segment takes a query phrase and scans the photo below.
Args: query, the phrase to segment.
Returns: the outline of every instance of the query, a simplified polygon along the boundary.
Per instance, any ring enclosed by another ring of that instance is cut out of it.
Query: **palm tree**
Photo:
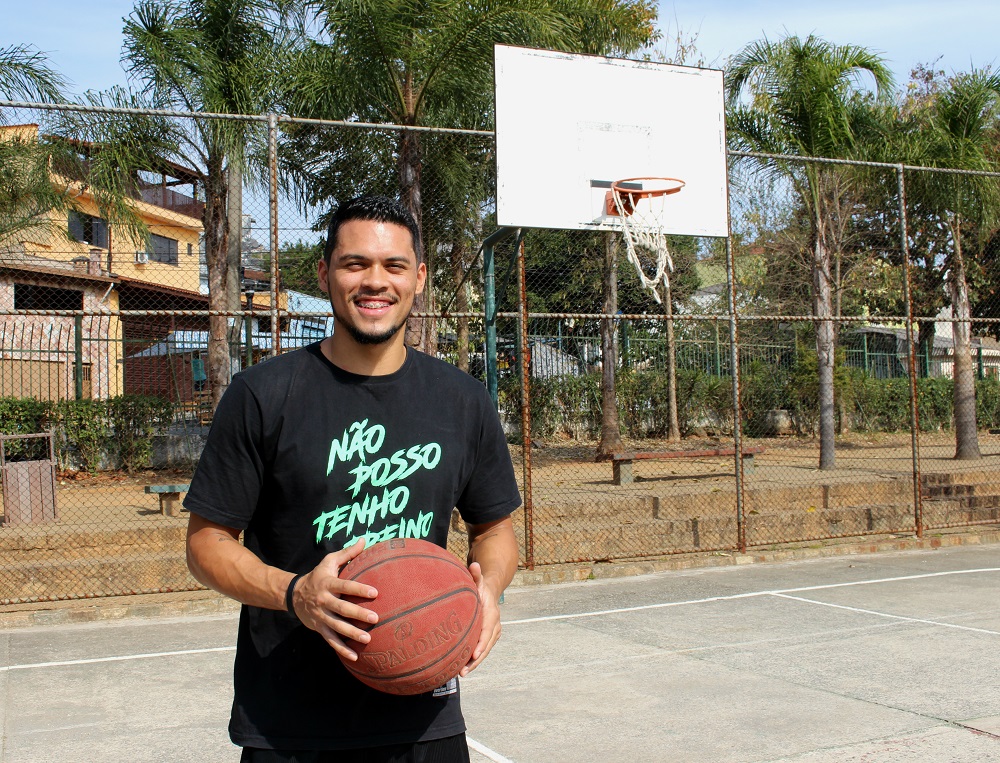
[[[937,219],[946,233],[948,251],[944,267],[953,320],[954,400],[956,459],[980,459],[976,416],[975,379],[971,349],[971,316],[968,277],[970,253],[974,255],[992,223],[1000,216],[1000,197],[995,178],[944,173],[916,172],[909,175],[908,188],[912,202]],[[1000,74],[983,71],[973,71],[952,78],[917,118],[921,128],[918,134],[919,151],[915,163],[933,167],[980,171],[996,171],[996,162],[992,159],[1000,110]],[[981,241],[973,241],[977,233]]]
[[[273,18],[263,0],[142,0],[125,22],[122,64],[150,95],[152,103],[160,108],[238,114],[260,114],[272,106],[280,53],[273,29]],[[239,231],[233,231],[231,221],[241,215],[241,201],[234,198],[245,160],[245,148],[254,136],[249,122],[205,118],[184,123],[180,131],[177,154],[182,162],[198,170],[205,191],[204,242],[209,284],[209,309],[214,311],[239,310],[238,262],[230,259],[230,237],[238,239]],[[215,406],[230,380],[231,365],[226,316],[210,316],[207,374]]]
[[[62,75],[49,67],[45,55],[27,45],[12,45],[0,49],[0,97],[9,100],[56,102],[63,100],[63,91],[67,83]]]
[[[857,152],[856,114],[868,106],[861,84],[868,75],[878,96],[889,95],[893,85],[892,75],[879,55],[857,46],[836,46],[812,35],[803,40],[791,35],[776,43],[765,40],[752,43],[735,56],[727,71],[727,86],[730,109],[727,122],[734,147],[752,151],[832,158],[849,158]],[[820,469],[835,468],[834,351],[835,341],[834,316],[835,258],[841,247],[837,237],[842,193],[848,174],[844,168],[810,162],[794,163],[759,160],[758,165],[765,172],[783,176],[793,186],[810,222],[812,291],[816,329],[820,407]]]
[[[34,139],[12,133],[0,139],[0,242],[9,242],[16,236],[31,230],[49,227],[49,219],[45,213],[55,209],[65,209],[68,200],[50,181],[49,168],[52,153],[49,146]],[[63,100],[63,89],[67,83],[61,75],[49,67],[43,54],[24,44],[0,48],[0,99],[52,102]],[[6,114],[0,110],[0,124],[6,122]]]
[[[290,83],[286,105],[289,112],[308,117],[391,123],[408,127],[428,126],[488,129],[492,124],[493,44],[529,45],[599,53],[636,50],[654,37],[655,6],[647,0],[482,0],[427,3],[405,0],[306,0],[323,28],[324,40],[312,40],[301,47],[296,75]],[[419,131],[402,129],[387,150],[392,155],[394,180],[403,200],[424,231],[425,188],[422,178],[426,158]],[[355,165],[353,182],[343,183],[335,197],[341,197],[344,187],[389,185],[388,166],[376,173],[370,158]],[[428,282],[415,310],[435,310],[434,280],[437,252],[427,246]],[[420,325],[418,346],[433,353],[437,335],[432,321]],[[366,168],[369,180],[358,183],[358,167]],[[340,145],[336,151],[355,153]]]

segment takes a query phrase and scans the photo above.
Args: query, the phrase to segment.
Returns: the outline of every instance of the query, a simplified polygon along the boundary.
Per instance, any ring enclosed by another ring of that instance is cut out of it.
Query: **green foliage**
[[[990,378],[977,381],[977,393],[976,397],[977,407],[977,424],[983,428],[993,428],[1000,427],[1000,380]]]
[[[787,393],[789,385],[789,370],[759,361],[753,361],[742,368],[740,390],[742,423],[748,436],[761,436],[766,434],[766,413],[771,410],[789,408],[789,397]]]
[[[802,429],[812,432],[816,429],[819,419],[819,381],[817,353],[813,350],[797,345],[796,359],[788,375],[785,391],[785,398],[794,418]],[[852,396],[850,369],[845,365],[843,349],[838,349],[835,356],[834,369],[834,389],[835,399],[840,400],[849,407]]]
[[[29,45],[10,45],[0,49],[0,98],[14,100],[58,102],[63,100],[63,90],[67,83],[62,75],[49,67],[46,56]]]
[[[785,370],[755,360],[743,368],[741,379],[741,412],[744,435],[751,437],[767,436],[766,412],[777,409],[789,410],[801,433],[813,432],[818,416],[814,358],[810,360],[810,353],[802,353],[794,368]],[[532,437],[549,437],[562,433],[595,440],[600,435],[601,417],[600,373],[531,380]],[[910,429],[910,386],[908,378],[881,379],[838,365],[835,382],[853,429],[864,432],[904,432]],[[621,370],[616,391],[622,435],[631,439],[662,438],[667,435],[667,380],[663,372]],[[732,431],[732,378],[695,370],[678,371],[678,416],[682,436],[690,435],[704,427],[727,433]],[[918,414],[921,431],[928,432],[953,428],[953,380],[941,377],[917,379]],[[1000,427],[1000,379],[986,379],[977,381],[978,420],[981,427]],[[519,421],[520,392],[517,377],[501,379],[500,392],[501,409],[508,420]]]
[[[43,433],[49,431],[53,425],[54,415],[54,405],[50,402],[27,398],[0,398],[0,433],[13,435]],[[43,440],[28,440],[5,442],[5,453],[8,458],[19,459],[40,459],[49,457]]]
[[[173,406],[170,401],[155,397],[131,395],[124,395],[107,400],[107,418],[111,426],[111,438],[122,466],[130,474],[141,468],[148,466],[152,452],[152,439],[158,428],[170,423],[173,413]]]
[[[68,449],[75,457],[76,462],[81,469],[92,474],[99,470],[111,440],[109,427],[107,403],[102,400],[84,399],[82,400],[65,400],[58,403],[56,408],[65,443]]]
[[[279,265],[281,276],[281,285],[283,289],[298,291],[312,296],[321,297],[326,295],[319,289],[317,274],[317,264],[323,253],[324,242],[309,244],[300,240],[292,244],[284,244],[279,251]]]
[[[56,403],[27,398],[0,398],[0,432],[7,434],[43,433],[55,429],[62,463],[72,462],[90,474],[117,460],[130,474],[140,468],[148,466],[152,450],[152,439],[158,428],[169,424],[173,415],[173,403],[160,398],[126,395],[103,400],[63,400]],[[22,443],[14,442],[6,446],[8,457],[40,459],[48,457],[43,440]]]

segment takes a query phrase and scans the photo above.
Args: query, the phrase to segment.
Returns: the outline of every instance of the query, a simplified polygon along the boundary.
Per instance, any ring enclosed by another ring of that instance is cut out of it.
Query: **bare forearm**
[[[510,583],[517,569],[519,553],[518,545],[511,520],[508,518],[496,523],[470,528],[470,548],[468,560],[470,564],[476,561],[480,565],[485,585],[497,600]]]
[[[193,516],[188,531],[187,552],[188,566],[195,578],[206,586],[248,605],[277,610],[285,609],[285,593],[293,574],[265,564],[254,553],[243,546],[230,530],[201,521]]]

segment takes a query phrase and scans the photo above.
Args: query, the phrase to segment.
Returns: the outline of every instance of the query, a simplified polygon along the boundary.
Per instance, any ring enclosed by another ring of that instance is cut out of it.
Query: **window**
[[[174,239],[169,238],[155,234],[150,234],[150,243],[149,260],[174,265],[178,265],[178,241]]]
[[[83,292],[75,290],[21,283],[14,283],[14,310],[83,310]]]
[[[108,227],[106,222],[101,218],[71,210],[68,215],[68,232],[74,240],[96,247],[108,249]]]
[[[307,318],[302,321],[302,334],[303,338],[324,338],[326,334],[326,323],[325,319],[316,317]]]

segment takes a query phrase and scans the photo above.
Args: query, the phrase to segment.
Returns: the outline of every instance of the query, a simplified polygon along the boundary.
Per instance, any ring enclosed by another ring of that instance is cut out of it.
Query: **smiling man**
[[[469,760],[457,679],[424,695],[398,696],[379,693],[352,678],[336,656],[357,659],[349,641],[368,642],[363,627],[376,621],[375,613],[342,597],[375,598],[377,590],[338,578],[340,570],[368,544],[398,537],[421,537],[445,547],[452,509],[457,506],[469,529],[469,565],[484,605],[483,631],[463,676],[482,662],[500,636],[499,598],[517,568],[518,548],[509,514],[521,504],[502,427],[483,384],[449,365],[405,346],[403,327],[426,277],[416,222],[398,202],[382,197],[362,197],[344,203],[333,215],[317,276],[334,312],[334,334],[320,342],[238,373],[223,398],[184,505],[191,511],[187,544],[189,565],[197,580],[242,602],[234,675],[236,687],[229,736],[244,749],[241,760],[256,763],[444,762]]]

